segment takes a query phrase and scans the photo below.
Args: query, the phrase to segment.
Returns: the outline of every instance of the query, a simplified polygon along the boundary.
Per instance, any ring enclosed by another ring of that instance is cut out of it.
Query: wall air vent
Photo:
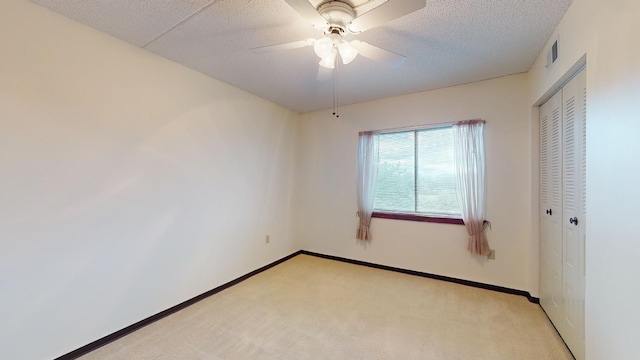
[[[546,67],[549,68],[557,61],[558,57],[558,39],[556,38],[554,42],[552,44],[550,48],[547,53],[547,56]]]

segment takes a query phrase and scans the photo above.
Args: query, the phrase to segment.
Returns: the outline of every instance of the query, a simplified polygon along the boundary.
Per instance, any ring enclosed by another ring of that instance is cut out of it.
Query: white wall
[[[588,360],[611,359],[635,359],[639,357],[637,342],[640,337],[640,309],[637,302],[640,297],[640,282],[636,279],[640,273],[640,243],[638,234],[637,207],[640,202],[640,168],[638,158],[640,151],[640,48],[640,2],[633,0],[600,1],[596,0],[575,0],[556,31],[559,41],[559,60],[550,70],[544,67],[544,52],[530,70],[532,97],[529,104],[534,105],[551,88],[586,54],[587,72],[587,204],[586,247],[586,354]]]
[[[43,359],[57,357],[301,249],[291,233],[292,195],[298,114],[82,26],[22,0],[0,1],[0,359]],[[264,235],[271,234],[271,244],[264,244]]]
[[[482,82],[343,107],[339,119],[334,118],[328,110],[303,115],[300,132],[300,175],[298,185],[303,200],[299,205],[298,235],[305,250],[419,271],[475,281],[528,291],[531,286],[531,155],[530,112],[527,101],[526,75],[522,74]],[[359,131],[381,129],[464,120],[474,118],[486,119],[485,142],[488,173],[488,203],[487,216],[494,226],[488,233],[489,244],[496,250],[496,261],[469,254],[466,249],[467,236],[465,226],[381,219],[373,218],[372,223],[373,239],[370,244],[360,244],[354,239],[358,220],[356,214],[355,164]]]

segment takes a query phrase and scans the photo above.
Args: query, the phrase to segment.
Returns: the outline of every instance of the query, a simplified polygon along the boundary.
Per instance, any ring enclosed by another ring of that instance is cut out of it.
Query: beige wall
[[[537,296],[537,115],[535,105],[558,86],[586,54],[588,91],[586,317],[587,359],[629,359],[637,356],[640,286],[635,278],[640,271],[640,254],[635,207],[640,201],[640,169],[637,164],[640,105],[640,2],[628,0],[575,0],[556,32],[560,45],[560,59],[551,69],[544,68],[544,51],[527,74],[343,107],[340,120],[325,111],[302,116],[67,20],[22,0],[0,1],[0,300],[0,358],[35,359],[56,357],[300,249],[525,290]],[[460,226],[373,219],[374,241],[366,246],[356,243],[355,158],[358,131],[479,118],[487,119],[488,217],[494,225],[488,236],[497,258],[491,262],[465,252],[465,230]],[[271,234],[271,244],[264,245],[264,235]]]
[[[299,205],[298,235],[305,250],[419,271],[486,283],[528,291],[531,287],[531,231],[530,116],[527,103],[526,75],[522,74],[476,83],[344,107],[340,109],[341,117],[337,119],[328,111],[304,114],[300,131],[300,176],[298,180],[299,191],[303,200]],[[379,219],[372,219],[373,241],[368,245],[359,244],[355,239],[357,221],[356,212],[355,167],[358,132],[362,131],[455,121],[475,118],[486,119],[485,140],[488,180],[488,201],[487,216],[493,225],[488,234],[490,244],[496,251],[496,261],[470,255],[466,250],[466,231],[464,226]]]
[[[0,8],[0,359],[48,359],[57,357],[301,249],[292,235],[291,223],[295,144],[298,114],[72,22],[23,0],[1,0]],[[265,245],[264,236],[271,235],[271,244]]]
[[[544,52],[529,72],[532,98],[528,101],[532,106],[558,85],[582,57],[586,55],[587,87],[587,188],[586,249],[586,358],[590,360],[609,359],[630,359],[638,357],[638,347],[640,312],[637,304],[640,297],[640,283],[636,280],[640,271],[640,245],[638,234],[637,207],[640,202],[640,193],[637,189],[640,179],[640,169],[638,163],[640,124],[640,60],[640,2],[632,0],[601,1],[595,0],[575,0],[555,32],[560,44],[558,63],[548,69],[544,67]]]

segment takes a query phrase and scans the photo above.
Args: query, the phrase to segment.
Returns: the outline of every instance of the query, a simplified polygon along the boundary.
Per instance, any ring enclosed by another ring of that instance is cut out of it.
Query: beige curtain
[[[370,228],[371,217],[373,212],[374,202],[375,186],[377,179],[378,150],[379,148],[378,135],[371,132],[361,132],[359,138],[358,153],[356,171],[357,169],[357,199],[359,222],[356,235],[356,238],[360,240],[372,240]]]
[[[485,160],[483,134],[484,120],[472,120],[460,122],[453,125],[454,141],[454,164],[456,172],[456,180],[457,196],[464,222],[469,236],[467,249],[473,254],[488,256],[491,250],[488,243],[485,232],[487,222],[485,221],[486,203],[485,174]]]

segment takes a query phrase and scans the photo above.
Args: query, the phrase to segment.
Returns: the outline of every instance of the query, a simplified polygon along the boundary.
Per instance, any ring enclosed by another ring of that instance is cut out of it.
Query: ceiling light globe
[[[336,51],[332,51],[325,57],[319,62],[319,65],[326,68],[333,69],[335,68]]]
[[[333,47],[333,40],[327,37],[323,37],[323,38],[315,41],[314,46],[314,50],[317,56],[323,59],[330,55],[332,51]]]
[[[338,49],[344,65],[351,63],[358,55],[358,50],[354,48],[351,44],[345,41],[343,41],[339,44]]]

